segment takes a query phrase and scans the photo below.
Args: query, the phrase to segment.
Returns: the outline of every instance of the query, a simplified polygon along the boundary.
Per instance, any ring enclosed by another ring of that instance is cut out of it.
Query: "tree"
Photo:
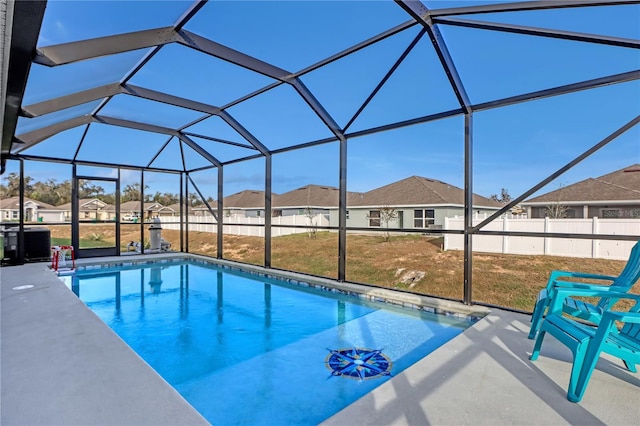
[[[71,202],[72,185],[70,180],[65,180],[56,186],[54,191],[58,200],[54,205],[59,205]]]
[[[375,219],[379,220],[379,223],[382,224],[385,230],[383,234],[385,243],[390,240],[390,233],[386,229],[389,228],[389,223],[396,220],[398,217],[398,210],[392,206],[386,205],[378,208],[377,210],[379,214],[379,217],[371,217],[367,216],[368,219]]]
[[[550,204],[545,208],[545,212],[546,216],[553,219],[566,218],[569,207],[562,203],[562,195],[564,187],[564,184],[559,184],[559,189],[553,193],[555,201]]]
[[[165,206],[168,206],[173,204],[177,204],[179,201],[179,197],[178,195],[167,192],[163,193],[157,192],[153,195],[151,201],[159,203]]]
[[[304,213],[307,219],[307,220],[309,227],[307,231],[309,238],[316,238],[317,234],[317,229],[313,226],[315,226],[315,215],[313,209],[309,206],[304,209]]]
[[[140,197],[141,193],[140,188],[140,183],[136,183],[132,184],[127,184],[121,192],[121,202],[134,201],[140,201]],[[144,186],[145,194],[145,201],[150,201],[151,199],[150,195],[147,192],[150,186],[146,185]]]
[[[20,178],[18,174],[14,172],[12,172],[2,179],[5,183],[2,187],[2,193],[3,197],[13,197],[19,195],[20,187]],[[24,180],[25,196],[28,197],[30,196],[33,189],[31,184],[32,178],[28,176],[24,176]]]
[[[78,195],[80,199],[87,198],[97,198],[102,199],[102,196],[104,196],[105,192],[104,188],[98,185],[90,184],[88,180],[80,179],[78,183],[78,190],[79,194]]]
[[[57,190],[59,185],[57,184],[55,179],[51,178],[44,182],[39,181],[33,184],[32,191],[29,198],[53,205],[57,205],[61,204]]]
[[[199,205],[203,203],[202,202],[198,194],[191,192],[189,193],[188,194],[187,201],[189,206],[194,207]]]
[[[502,188],[500,196],[499,196],[495,194],[490,195],[490,199],[498,202],[502,204],[507,204],[511,202],[512,198],[506,188]]]

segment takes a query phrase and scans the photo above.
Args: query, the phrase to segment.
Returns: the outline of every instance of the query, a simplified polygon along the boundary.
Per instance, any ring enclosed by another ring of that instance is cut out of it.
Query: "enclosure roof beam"
[[[423,27],[416,36],[402,53],[369,95],[346,124],[342,130],[346,132],[355,121],[387,82],[410,53],[425,34],[426,29]]]
[[[208,0],[198,0],[194,2],[176,22],[174,25],[176,31],[181,30],[183,26],[187,24],[200,10],[206,4]]]
[[[177,130],[161,126],[151,124],[132,121],[111,117],[101,116],[97,116],[93,118],[97,122],[117,126],[161,134],[165,134],[177,137],[192,148],[199,154],[216,166],[221,166],[221,162],[188,137]]]
[[[329,57],[322,60],[293,74],[294,77],[298,77],[338,60],[346,56],[356,52],[385,39],[401,32],[418,24],[414,18],[388,30],[372,37],[348,48]]]
[[[590,0],[585,1],[569,0],[559,0],[557,1],[529,1],[494,4],[452,8],[435,9],[428,12],[431,17],[475,14],[501,12],[512,12],[534,10],[580,7],[591,6],[604,6],[613,5],[636,4],[640,2],[637,0],[610,0],[606,1]]]
[[[146,167],[150,167],[151,165],[160,155],[173,139],[175,137],[171,136],[170,136],[166,142],[163,145],[152,158],[149,162],[148,162]]]
[[[0,117],[2,117],[2,127],[0,131],[1,158],[0,172],[4,173],[6,161],[5,155],[9,154],[13,148],[14,136],[27,82],[39,35],[46,6],[46,2],[39,2],[14,1],[10,2],[3,2],[3,22],[0,37],[2,41],[2,55],[0,59],[1,68],[0,73],[1,78],[0,85]]]
[[[584,42],[630,48],[640,49],[640,40],[582,33],[525,26],[478,21],[456,18],[432,18],[433,24],[442,24],[463,27],[503,32],[536,36]]]
[[[608,85],[622,83],[640,79],[640,70],[632,71],[570,84],[510,97],[478,104],[470,106],[474,112],[516,104],[518,103],[571,93],[583,90],[591,89]]]
[[[622,126],[574,159],[540,182],[510,202],[481,222],[473,227],[472,232],[477,232],[482,228],[501,215],[506,212],[512,207],[523,201],[531,195],[535,193],[567,171],[603,147],[608,144],[627,131],[640,123],[640,114]]]
[[[186,135],[182,133],[178,132],[177,136],[180,140],[186,144],[199,154],[210,162],[217,167],[221,167],[222,166],[221,162],[198,144]]]
[[[269,149],[265,146],[254,136],[228,113],[225,111],[221,111],[218,116],[222,119],[259,151],[262,155],[266,155],[270,154]]]
[[[220,108],[207,104],[180,97],[157,91],[133,85],[127,84],[124,88],[125,93],[138,97],[171,105],[183,108],[197,111],[213,115],[218,115]]]
[[[111,97],[120,94],[126,94],[140,98],[167,104],[213,115],[217,114],[220,110],[220,108],[207,104],[149,89],[129,84],[112,83],[110,84],[74,93],[27,106],[23,107],[23,115],[30,118],[39,116],[92,101],[103,98]]]
[[[116,126],[149,132],[169,135],[174,136],[178,136],[178,132],[176,130],[169,128],[152,124],[133,121],[112,117],[99,115],[98,116],[94,116],[93,121],[98,123]]]
[[[396,129],[443,119],[462,114],[466,111],[460,108],[443,112],[420,117],[380,126],[345,134],[346,138],[353,138],[360,137],[372,134]]]
[[[223,166],[234,164],[246,161],[256,159],[262,158],[266,157],[262,154],[256,154],[254,155],[245,157],[231,160],[223,162]],[[197,169],[195,170],[191,170],[193,171],[197,171]]]
[[[34,62],[40,64],[48,66],[55,66],[67,64],[97,57],[131,51],[179,41],[180,37],[173,27],[168,27],[132,32],[66,43],[39,48]]]
[[[292,78],[292,73],[248,55],[218,43],[183,29],[179,31],[180,38],[176,41],[183,45],[242,67],[280,81],[287,81]]]
[[[22,154],[20,155],[9,155],[9,159],[47,162],[93,166],[118,168],[130,170],[141,170],[158,172],[178,174],[182,172],[182,170],[153,167],[131,165],[85,160],[78,160],[50,157],[46,156],[26,155]]]
[[[239,147],[249,149],[256,150],[255,146],[245,144],[224,139],[209,136],[191,132],[182,131],[180,132],[184,134],[190,136],[208,140],[220,143]]]
[[[299,78],[295,78],[292,83],[294,88],[309,106],[337,138],[341,140],[345,140],[343,132],[339,125],[335,121],[318,100],[309,90]]]
[[[210,213],[214,218],[217,222],[219,220],[217,212],[211,206],[204,195],[202,193],[192,178],[188,173],[187,177],[191,183]]]
[[[427,31],[438,57],[461,107],[465,110],[465,113],[470,113],[469,107],[470,103],[469,99],[445,42],[439,30],[433,23],[429,15],[431,11],[419,1],[405,0],[395,0],[404,10],[421,24],[422,24]]]
[[[16,136],[14,139],[14,145],[12,151],[13,154],[17,154],[58,133],[83,125],[90,124],[93,120],[92,115],[84,115],[60,122]]]
[[[26,106],[22,108],[22,115],[26,117],[33,118],[64,109],[79,105],[99,99],[115,95],[124,92],[124,88],[118,83],[113,83],[62,96]]]

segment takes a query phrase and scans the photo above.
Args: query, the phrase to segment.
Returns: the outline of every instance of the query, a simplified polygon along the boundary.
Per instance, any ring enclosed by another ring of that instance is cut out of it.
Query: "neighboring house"
[[[265,193],[264,191],[254,190],[245,190],[223,198],[223,208],[225,216],[239,215],[247,217],[264,217]],[[272,205],[277,195],[278,194],[272,194]]]
[[[562,217],[573,218],[640,218],[640,164],[636,164],[596,178],[590,178],[525,201],[520,204],[527,209],[528,218],[543,218],[549,216],[549,211],[561,211]]]
[[[388,228],[413,229],[439,229],[443,227],[445,218],[464,215],[464,190],[460,188],[438,180],[415,176],[407,178],[361,194],[353,193],[349,195],[347,202],[347,226],[376,228],[386,226],[380,219],[380,208],[389,206],[397,210],[397,218],[388,223]],[[493,213],[501,208],[501,204],[496,201],[477,195],[473,195],[473,207],[474,213]],[[331,226],[338,226],[338,209],[331,211]]]
[[[64,213],[60,208],[46,203],[24,197],[24,220],[27,222],[63,222],[65,218]],[[0,219],[2,222],[13,221],[19,221],[20,216],[19,201],[19,197],[15,196],[0,200]]]
[[[138,218],[143,217],[144,220],[159,216],[172,216],[174,212],[172,208],[163,206],[162,204],[155,202],[145,202],[143,205],[143,210],[141,215],[140,202],[138,201],[128,201],[120,204],[120,214],[122,218],[126,220],[130,218]],[[114,211],[111,212],[115,215]],[[112,211],[112,208],[108,209]]]
[[[334,187],[314,185],[307,185],[279,195],[272,204],[273,216],[294,216],[292,215],[323,214],[329,217],[330,210],[338,207],[339,197],[339,189]]]
[[[96,198],[92,198],[90,199],[81,199],[78,201],[79,205],[79,220],[111,220],[115,219],[115,211],[112,205],[106,203]],[[58,208],[63,211],[65,221],[71,221],[71,217],[72,207],[71,202],[58,206]]]
[[[190,207],[189,211],[191,215],[200,216],[212,216],[211,212],[207,206],[203,203],[201,203]],[[217,202],[215,201],[208,202],[208,203],[211,208],[215,213],[217,208]]]
[[[171,212],[171,216],[179,217],[180,215],[180,203],[175,203],[168,206],[166,206]],[[185,204],[183,204],[183,212],[186,214],[188,213],[193,215],[194,214],[191,208],[189,207]]]

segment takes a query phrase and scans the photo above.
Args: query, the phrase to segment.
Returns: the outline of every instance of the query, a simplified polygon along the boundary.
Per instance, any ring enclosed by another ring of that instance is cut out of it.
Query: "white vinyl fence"
[[[329,220],[328,215],[318,214],[311,219],[305,215],[300,215],[273,217],[271,218],[272,226],[272,237],[308,232],[308,228],[281,228],[276,226],[281,225],[314,226],[329,226]],[[236,223],[246,225],[258,225],[256,226],[224,225],[223,232],[226,234],[264,237],[264,217],[229,216],[224,218],[224,222]],[[217,222],[213,216],[189,216],[189,222],[188,227],[189,231],[208,232],[214,233],[217,232]],[[178,217],[161,217],[162,228],[180,230],[180,223],[166,223],[169,222],[180,222]]]
[[[631,241],[597,240],[565,238],[524,237],[516,236],[493,236],[473,235],[473,252],[480,252],[531,255],[551,255],[586,258],[599,258],[621,260],[628,259],[630,251],[635,242]],[[597,218],[587,219],[516,219],[503,218],[496,219],[481,230],[498,231],[548,232],[597,235],[598,234],[625,235],[637,235],[640,241],[640,219],[601,219]],[[444,235],[444,250],[462,250],[464,246],[463,235]],[[464,230],[464,218],[445,218],[444,229],[455,230]],[[473,220],[474,226],[485,219],[478,217]]]

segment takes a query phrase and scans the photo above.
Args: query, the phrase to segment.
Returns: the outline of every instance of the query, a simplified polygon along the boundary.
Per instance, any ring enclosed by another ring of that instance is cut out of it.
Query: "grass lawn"
[[[357,282],[459,300],[463,300],[463,251],[442,251],[442,238],[434,238],[418,235],[392,236],[390,241],[385,242],[382,236],[349,235],[347,237],[347,252],[346,277],[348,281]],[[532,310],[537,292],[546,285],[550,271],[555,269],[611,275],[618,275],[625,265],[624,261],[553,256],[535,256],[474,253],[472,261],[473,269],[472,299],[476,301],[528,311]],[[284,269],[332,278],[337,278],[338,260],[338,233],[320,232],[312,239],[306,233],[272,238],[272,264],[274,268]],[[225,235],[223,240],[224,246],[224,258],[253,264],[262,265],[264,261],[264,239],[260,237]],[[216,256],[216,234],[190,231],[189,236],[189,252]],[[407,271],[424,272],[424,278],[410,284],[402,284],[396,272],[403,268]],[[139,241],[139,228],[132,227],[126,232],[123,227],[121,242]],[[162,237],[172,243],[173,248],[179,248],[179,231],[163,230]],[[108,228],[103,230],[97,225],[93,232],[103,235],[103,241],[109,241]],[[58,240],[55,235],[56,228],[52,227],[52,244]]]

